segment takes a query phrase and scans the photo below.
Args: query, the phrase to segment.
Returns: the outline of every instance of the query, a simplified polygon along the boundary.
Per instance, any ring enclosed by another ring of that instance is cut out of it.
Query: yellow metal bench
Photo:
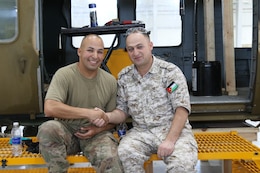
[[[10,138],[0,138],[0,158],[2,165],[3,169],[0,170],[1,173],[48,173],[47,167],[43,168],[39,167],[35,168],[21,169],[11,168],[5,169],[3,168],[7,165],[8,167],[11,166],[34,165],[45,165],[46,163],[41,155],[42,154],[35,153],[31,153],[27,151],[26,152],[26,147],[23,148],[23,152],[21,157],[16,157],[12,156],[11,147],[9,143]],[[68,173],[77,173],[81,172],[88,173],[96,173],[95,169],[91,167],[78,167],[76,168],[70,167],[68,171]],[[88,162],[88,160],[86,157],[79,155],[74,155],[72,156],[68,156],[67,159],[68,160],[70,164],[80,163],[84,162]],[[37,142],[37,138],[35,137],[31,137],[31,138],[33,142]]]
[[[198,132],[194,133],[196,139],[198,144],[198,160],[224,160],[224,172],[240,173],[239,171],[242,170],[242,173],[246,173],[246,170],[250,170],[250,173],[260,173],[260,149],[248,141],[238,135],[238,133],[234,131],[230,132]],[[155,160],[160,160],[155,153],[153,154],[145,165],[145,166],[149,167],[150,163]],[[147,169],[150,170],[150,168]]]
[[[233,132],[195,132],[194,134],[198,144],[198,160],[224,160],[228,167],[223,171],[226,172],[241,173],[238,171],[243,170],[243,173],[247,172],[244,170],[250,170],[251,173],[257,172],[258,173],[260,172],[260,149],[252,144],[250,142],[239,136],[237,132],[231,131]],[[45,164],[44,160],[40,154],[28,153],[25,148],[21,157],[13,157],[11,153],[11,147],[9,143],[10,138],[0,138],[0,159],[2,162],[2,165],[4,160],[8,166],[19,165],[34,165]],[[68,156],[67,158],[70,163],[88,162],[87,158],[78,154],[73,156]],[[149,167],[150,163],[156,160],[160,160],[155,153],[150,158],[145,164],[145,168]],[[90,170],[95,172],[93,168],[85,168]],[[32,137],[33,141],[37,141],[35,137]]]

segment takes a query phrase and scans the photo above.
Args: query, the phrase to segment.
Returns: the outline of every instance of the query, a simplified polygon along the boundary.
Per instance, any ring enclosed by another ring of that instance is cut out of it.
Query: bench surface
[[[198,144],[198,159],[201,160],[250,160],[254,162],[256,166],[260,169],[260,149],[254,145],[250,142],[238,135],[238,134],[235,130],[230,132],[196,132],[194,133],[196,140]],[[12,156],[11,150],[11,146],[9,143],[10,138],[0,138],[0,161],[5,162],[7,166],[16,165],[23,165],[46,164],[44,160],[41,155],[42,154],[32,153],[26,151],[26,145],[23,149],[23,152],[21,156],[17,157]],[[66,157],[71,164],[76,163],[84,162],[88,162],[87,158],[81,155],[75,155]],[[148,161],[160,160],[155,153],[153,154]],[[31,137],[32,141],[35,142],[37,141],[37,137]]]

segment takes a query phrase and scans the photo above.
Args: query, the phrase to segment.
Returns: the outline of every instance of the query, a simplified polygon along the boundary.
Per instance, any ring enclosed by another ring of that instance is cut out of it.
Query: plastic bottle
[[[257,142],[260,142],[260,127],[258,127],[257,138]]]
[[[91,3],[90,5],[89,3],[90,15],[90,23],[91,27],[95,27],[98,26],[97,18],[96,5],[95,3]]]
[[[126,123],[121,123],[117,126],[117,130],[119,138],[122,139],[126,134],[126,132],[128,128]]]
[[[12,148],[12,152],[13,156],[20,156],[22,153],[22,141],[21,130],[18,122],[13,122],[13,127],[11,131],[11,136]]]

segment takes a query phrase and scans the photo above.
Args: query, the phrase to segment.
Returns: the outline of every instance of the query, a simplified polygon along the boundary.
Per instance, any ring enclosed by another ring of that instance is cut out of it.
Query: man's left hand
[[[81,139],[87,139],[91,138],[97,134],[98,133],[98,129],[96,128],[99,128],[93,125],[89,125],[91,126],[84,127],[80,127],[80,129],[76,132],[74,134],[75,136]]]
[[[174,143],[170,142],[172,141],[165,141],[167,140],[164,141],[159,145],[157,153],[158,157],[163,158],[171,155],[174,149]]]

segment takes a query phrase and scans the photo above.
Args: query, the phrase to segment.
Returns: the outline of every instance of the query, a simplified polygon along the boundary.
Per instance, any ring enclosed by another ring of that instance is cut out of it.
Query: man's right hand
[[[92,120],[92,124],[96,125],[98,127],[102,127],[106,125],[107,124],[104,119],[100,118],[101,119],[97,119],[93,121]]]
[[[98,127],[102,127],[109,123],[109,121],[108,117],[104,111],[98,108],[94,108],[93,116],[90,116],[90,117],[89,121],[90,120],[92,124],[96,125]]]

